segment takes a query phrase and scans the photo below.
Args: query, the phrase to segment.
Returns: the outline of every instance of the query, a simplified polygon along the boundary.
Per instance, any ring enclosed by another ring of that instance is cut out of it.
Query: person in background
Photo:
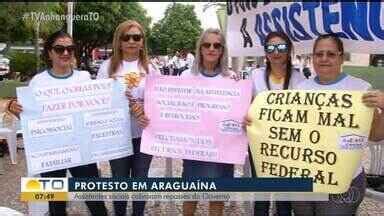
[[[45,61],[49,68],[41,73],[35,75],[29,83],[29,87],[33,88],[38,87],[44,87],[67,84],[75,84],[90,81],[90,74],[86,71],[82,71],[74,70],[72,65],[76,46],[75,45],[72,38],[69,34],[62,31],[57,31],[48,37],[44,44],[43,56]],[[96,163],[73,167],[68,169],[73,177],[87,178],[92,177],[99,177]],[[107,215],[107,210],[103,201],[85,201],[86,204],[89,210],[92,215]],[[66,201],[49,201],[49,212],[51,216],[60,215],[66,215]],[[41,173],[41,177],[66,177],[67,169],[62,169],[43,173]],[[22,111],[22,106],[16,101],[11,101],[9,105],[9,111],[18,116]],[[53,139],[52,142],[56,142]]]
[[[253,98],[263,91],[292,89],[306,79],[298,71],[293,68],[292,60],[293,44],[286,34],[282,32],[271,32],[266,36],[264,48],[266,60],[266,67],[264,68],[255,69],[252,73],[253,87]],[[259,201],[254,203],[254,216],[269,216],[270,203],[269,201]],[[291,204],[287,201],[276,201],[277,211],[277,215],[282,216],[291,215]],[[253,162],[252,156],[249,150],[249,155],[252,174],[253,177],[257,177],[257,175]],[[251,124],[250,119],[246,118],[245,122],[248,126]]]
[[[172,69],[172,74],[173,76],[177,76],[178,74],[178,70],[180,63],[179,64],[180,58],[180,52],[178,51],[176,51],[174,56],[170,59],[169,64]]]
[[[170,57],[171,56],[165,55],[162,60],[163,62],[163,75],[170,75],[172,74],[171,70]]]
[[[313,49],[313,64],[316,75],[315,79],[306,80],[298,85],[296,89],[311,90],[351,90],[366,91],[372,88],[368,82],[352,76],[342,71],[342,67],[344,56],[344,50],[343,43],[335,34],[320,35],[315,41]],[[331,215],[355,215],[360,204],[364,197],[366,186],[366,180],[364,170],[360,164],[355,173],[348,191],[342,194],[329,194],[329,201],[303,202],[297,201],[293,202],[294,213],[298,216]],[[368,106],[377,108],[375,111],[369,139],[373,141],[378,141],[384,139],[384,113],[379,111],[384,108],[384,96],[383,92],[377,91],[368,91],[362,98],[362,102]]]
[[[308,79],[312,77],[312,73],[310,67],[310,56],[307,56],[304,61],[302,67],[302,72],[304,76]]]
[[[179,63],[177,71],[178,71],[178,74],[176,75],[180,76],[183,72],[192,66],[191,64],[190,67],[188,65],[187,53],[186,50],[182,50],[180,53]]]
[[[292,64],[294,69],[300,72],[301,74],[303,67],[302,69],[303,64],[302,57],[300,55],[296,55],[296,56],[293,61]]]
[[[194,55],[190,52],[187,52],[186,60],[187,64],[187,67],[190,68],[193,66],[193,63],[195,59]]]
[[[153,156],[140,152],[141,137],[143,126],[147,121],[143,113],[145,77],[149,75],[160,74],[149,62],[147,52],[146,40],[144,31],[142,25],[133,20],[128,20],[123,22],[116,28],[113,39],[113,54],[111,58],[103,62],[98,72],[98,79],[107,78],[115,78],[123,82],[125,76],[133,73],[141,77],[137,87],[127,90],[127,95],[130,103],[131,111],[131,125],[132,139],[134,154],[126,157],[112,160],[110,162],[113,177],[147,177],[150,165]],[[127,207],[127,201],[115,201],[113,204],[116,215],[126,215]],[[136,216],[143,215],[145,206],[145,201],[133,201],[133,211],[132,215]]]
[[[156,70],[161,72],[162,68],[161,70],[162,66],[162,63],[159,58],[159,56],[152,56],[150,60],[151,65],[156,69]]]

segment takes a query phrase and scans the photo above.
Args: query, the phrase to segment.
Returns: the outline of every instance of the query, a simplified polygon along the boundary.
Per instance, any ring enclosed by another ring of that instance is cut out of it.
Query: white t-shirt
[[[319,79],[317,77],[310,79],[306,80],[298,85],[296,89],[309,90],[356,90],[363,91],[367,90],[371,88],[371,85],[367,82],[361,79],[343,73],[337,80],[329,84],[320,84],[317,79]]]
[[[116,75],[120,82],[124,82],[124,75],[131,73],[138,73],[146,76],[145,70],[139,66],[138,60],[130,62],[126,61],[122,61],[121,66],[117,70]],[[136,98],[140,102],[144,102],[145,79],[143,76],[138,86],[132,89],[131,92],[132,96]],[[110,62],[110,58],[102,63],[100,67],[97,75],[97,79],[105,79],[110,77],[108,73]],[[137,138],[141,137],[143,129],[138,126],[136,118],[131,114],[131,128],[132,138]],[[156,70],[150,63],[149,67],[149,71],[148,75],[160,75],[160,71]]]
[[[85,71],[73,70],[73,74],[67,77],[63,78],[59,78],[47,72],[49,71],[47,70],[35,75],[31,80],[29,83],[29,87],[42,87],[59,85],[80,83],[82,82],[91,81],[91,80],[89,72]]]
[[[318,78],[318,77],[304,81],[297,86],[297,89],[304,90],[352,90],[365,91],[370,89],[371,85],[367,82],[363,80],[346,74],[347,73],[342,73],[336,80],[328,84],[323,84],[319,83]],[[353,179],[354,178],[359,175],[362,171],[362,164],[360,161],[360,165],[355,172]]]
[[[295,58],[292,63],[293,67],[301,72],[302,70],[302,59]]]
[[[230,78],[230,75],[234,74],[234,72],[233,71],[229,71],[230,74],[229,76],[225,76],[222,74],[221,73],[215,76],[205,76],[205,75],[200,73],[196,74],[192,73],[191,69],[188,69],[184,71],[181,75],[183,77],[200,77],[206,79],[217,79],[226,78]]]
[[[259,69],[260,68],[253,70],[251,74],[252,74],[251,78],[253,82],[253,96],[255,96],[260,93],[268,90],[267,85],[265,81],[265,75],[266,71],[265,68]],[[292,89],[296,87],[299,83],[300,83],[307,79],[299,73],[294,70],[292,70],[291,76],[289,84],[288,89]],[[269,81],[271,90],[282,90],[283,88],[283,83],[279,84],[276,84],[271,81]]]
[[[186,59],[187,64],[188,68],[191,68],[195,59],[195,57],[190,53],[188,53]]]
[[[169,64],[174,68],[179,68],[179,57],[175,56],[173,56],[170,60]]]

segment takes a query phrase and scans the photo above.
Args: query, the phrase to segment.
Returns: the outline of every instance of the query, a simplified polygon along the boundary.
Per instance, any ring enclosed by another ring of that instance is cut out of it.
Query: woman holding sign
[[[30,82],[28,87],[44,87],[68,84],[73,84],[82,82],[91,81],[90,74],[85,71],[77,71],[72,68],[72,63],[74,58],[75,48],[72,37],[68,34],[62,31],[58,31],[48,37],[44,44],[43,56],[46,63],[50,68],[34,76]],[[96,163],[70,168],[68,169],[73,177],[87,178],[85,177],[99,177]],[[107,215],[107,211],[103,201],[86,201],[86,204],[92,215]],[[66,202],[62,201],[49,201],[49,211],[50,215],[66,215]],[[40,173],[42,177],[66,177],[67,169],[63,169],[61,170],[57,170],[44,173]],[[9,110],[18,116],[22,110],[22,106],[15,101],[14,101],[9,104]]]
[[[140,152],[141,137],[143,126],[147,124],[148,120],[145,116],[143,112],[145,77],[150,74],[160,74],[149,62],[147,52],[146,40],[143,28],[137,21],[129,20],[120,24],[115,31],[113,41],[113,52],[112,57],[104,62],[99,69],[97,79],[108,78],[114,78],[123,82],[127,87],[127,92],[130,101],[131,119],[131,131],[134,154],[126,157],[112,160],[110,162],[113,177],[147,177],[150,165],[152,159],[152,155],[145,154]],[[113,201],[116,216],[117,215],[126,215],[127,201]],[[133,201],[133,215],[143,215],[145,205],[145,201]]]
[[[258,94],[264,91],[290,89],[294,88],[301,82],[305,80],[304,76],[294,70],[292,62],[293,45],[287,35],[282,32],[272,32],[267,35],[264,48],[266,59],[266,65],[265,69],[256,69],[252,72],[253,88],[253,94],[254,98]],[[269,211],[270,201],[261,201],[259,202],[255,202],[254,207],[254,215],[269,215]],[[277,215],[291,215],[291,206],[290,202],[276,202],[277,206]],[[253,177],[257,176],[251,153],[249,153],[251,167]],[[246,124],[250,126],[250,121],[247,117]]]
[[[185,71],[181,76],[200,77],[203,79],[222,79],[235,78],[234,73],[228,69],[227,57],[227,48],[225,38],[221,31],[217,29],[209,28],[203,32],[196,46],[196,57],[194,62],[192,68]],[[210,162],[187,160],[183,160],[183,171],[182,176],[183,178],[194,177],[226,178],[232,178],[234,174],[234,168],[233,164],[229,164]],[[223,215],[224,202],[218,201],[211,201],[209,204],[209,215]],[[183,203],[183,215],[193,215],[196,209],[197,201],[188,201]]]
[[[330,34],[320,36],[315,40],[313,50],[313,63],[314,69],[317,75],[314,79],[308,80],[300,84],[296,89],[315,90],[352,90],[365,91],[371,88],[370,84],[362,79],[356,78],[341,71],[344,55],[344,50],[342,41],[336,35]],[[353,179],[347,192],[340,194],[329,194],[329,201],[307,202],[293,202],[294,211],[296,215],[355,215],[358,208],[364,197],[366,186],[365,174],[360,162],[360,165],[355,172]],[[383,139],[384,123],[384,112],[379,113],[376,109],[369,139],[375,141]],[[373,91],[365,94],[362,99],[363,103],[371,107],[384,108],[383,96],[383,92]]]

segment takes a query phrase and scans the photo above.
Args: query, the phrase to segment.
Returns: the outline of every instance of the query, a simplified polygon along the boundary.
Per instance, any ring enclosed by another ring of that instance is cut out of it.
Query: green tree
[[[22,81],[25,81],[34,76],[36,72],[34,68],[30,66],[32,65],[36,65],[36,61],[37,61],[36,57],[33,53],[29,53],[17,52],[13,51],[7,53],[7,57],[11,60],[10,69],[13,73],[13,77]]]
[[[35,60],[31,60],[28,65],[29,69],[20,71],[22,76],[24,72],[26,76],[33,76],[40,68],[40,54],[39,43],[41,38],[45,38],[49,34],[63,27],[63,20],[48,19],[42,18],[45,15],[63,14],[63,5],[59,3],[47,3],[41,2],[37,3],[33,2],[16,2],[10,3],[0,2],[0,42],[4,42],[8,45],[17,43],[25,44],[25,42],[33,42],[35,47]],[[11,55],[11,64],[11,68],[19,68],[13,64],[17,64],[22,61],[12,59],[16,55]]]
[[[91,13],[95,13],[99,16],[97,20],[75,20],[74,23],[73,30],[74,38],[79,49],[78,56],[83,56],[87,67],[89,66],[89,60],[93,49],[99,47],[106,46],[112,42],[114,32],[117,26],[122,22],[129,19],[133,19],[142,24],[147,34],[149,33],[149,25],[151,21],[151,18],[147,16],[146,10],[137,2],[102,2],[98,3],[94,2],[76,2],[74,8],[74,15],[83,15]],[[80,61],[78,61],[79,65]]]
[[[25,3],[18,2],[16,3],[0,2],[0,42],[9,44],[20,41],[24,42],[29,41],[32,36],[32,32],[28,29],[23,20],[23,14],[27,11],[25,7]]]
[[[159,22],[155,23],[152,29],[152,33],[149,40],[149,46],[152,52],[152,53],[162,55],[174,53],[176,51],[182,49],[194,50],[196,41],[201,33],[202,32],[201,23],[195,14],[193,5],[186,5],[177,3],[173,3],[168,6],[165,12],[164,16]]]
[[[64,10],[63,6],[59,3],[37,2],[32,2],[28,3],[25,3],[26,12],[23,16],[23,20],[29,30],[30,29],[33,33],[34,37],[34,41],[36,60],[36,72],[40,70],[40,49],[39,40],[41,37],[45,38],[51,33],[60,30],[63,26],[64,20],[59,19],[58,16],[64,14]]]

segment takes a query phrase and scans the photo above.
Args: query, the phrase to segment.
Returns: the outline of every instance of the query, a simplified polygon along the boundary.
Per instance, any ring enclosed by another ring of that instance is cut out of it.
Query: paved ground
[[[11,165],[8,153],[4,158],[0,158],[3,163],[3,170],[4,174],[0,176],[0,207],[3,206],[11,208],[26,214],[28,211],[26,203],[19,201],[20,183],[20,177],[25,176],[26,174],[26,167],[24,154],[24,150],[18,150],[18,165]],[[146,215],[182,215],[182,206],[180,202],[173,203],[167,202],[148,202],[145,211]],[[382,202],[366,197],[360,207],[359,211],[359,215],[384,215],[384,202]],[[231,202],[226,204],[225,211],[225,215],[231,216],[244,215],[250,215],[249,211],[249,203],[245,202]],[[162,158],[154,158],[151,165],[150,176],[164,176],[165,172],[165,160]],[[81,202],[70,202],[68,211],[70,215],[87,215],[86,206]],[[181,176],[181,160],[173,160],[173,176]],[[110,176],[110,171],[108,163],[102,162],[100,165],[103,176]],[[207,203],[200,203],[196,215],[206,215],[207,209]],[[369,153],[368,151],[364,154],[365,160],[364,166],[369,166]],[[235,176],[241,176],[243,172],[240,166],[236,167]],[[111,202],[107,202],[107,208],[112,216],[112,206]],[[2,169],[0,161],[0,170]],[[129,212],[131,210],[129,205]]]

